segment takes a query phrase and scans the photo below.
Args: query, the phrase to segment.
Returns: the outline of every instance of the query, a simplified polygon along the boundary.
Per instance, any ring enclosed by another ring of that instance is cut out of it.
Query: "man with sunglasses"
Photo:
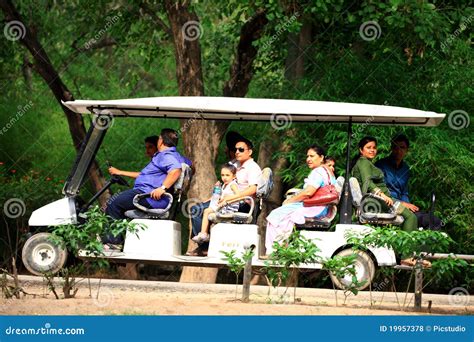
[[[236,199],[248,196],[255,197],[257,189],[262,173],[260,166],[252,159],[253,148],[253,144],[248,140],[242,137],[235,143],[235,155],[237,171],[236,176],[239,189],[239,195],[232,195],[222,198],[219,204],[232,201]],[[197,213],[191,216],[192,233],[191,238],[199,233],[201,229],[204,209],[209,207],[210,201],[197,204],[191,208],[191,213]],[[196,249],[185,254],[192,256],[201,256],[205,255],[210,243],[206,242],[197,247]],[[247,203],[243,203],[239,208],[239,212],[249,212],[250,207]]]

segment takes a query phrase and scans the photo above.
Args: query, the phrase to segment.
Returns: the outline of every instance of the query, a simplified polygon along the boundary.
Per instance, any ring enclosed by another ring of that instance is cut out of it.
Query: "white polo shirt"
[[[259,165],[251,157],[241,165],[239,161],[236,164],[237,169],[236,176],[239,189],[241,191],[252,185],[259,185],[262,175],[262,171]]]

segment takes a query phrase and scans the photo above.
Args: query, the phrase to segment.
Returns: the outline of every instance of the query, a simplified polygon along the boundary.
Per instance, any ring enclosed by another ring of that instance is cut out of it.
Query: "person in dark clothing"
[[[392,139],[391,148],[391,154],[387,157],[380,160],[375,163],[375,166],[382,170],[384,174],[384,179],[392,198],[399,200],[401,203],[415,214],[417,218],[419,227],[428,228],[429,226],[430,214],[425,211],[420,211],[420,208],[411,202],[409,196],[408,186],[410,175],[410,168],[404,159],[408,152],[410,144],[408,138],[403,134],[399,134]],[[439,218],[434,216],[431,229],[436,230],[440,230],[442,222]]]

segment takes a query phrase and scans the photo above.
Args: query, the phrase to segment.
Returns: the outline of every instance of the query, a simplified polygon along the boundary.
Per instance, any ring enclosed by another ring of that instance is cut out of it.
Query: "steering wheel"
[[[112,175],[110,179],[110,182],[111,184],[116,183],[120,185],[130,187],[128,183],[122,176],[116,175]],[[108,168],[112,167],[111,163],[107,160],[106,159],[106,164]]]
[[[116,183],[120,185],[129,187],[129,185],[127,181],[121,176],[117,175],[112,175],[111,180],[110,178],[111,183]]]

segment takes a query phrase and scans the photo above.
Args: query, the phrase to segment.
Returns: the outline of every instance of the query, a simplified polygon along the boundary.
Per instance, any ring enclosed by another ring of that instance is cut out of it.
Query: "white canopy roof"
[[[349,103],[300,100],[218,97],[156,97],[152,98],[122,99],[118,100],[84,100],[68,101],[63,104],[74,112],[82,114],[89,113],[103,113],[115,116],[146,117],[160,117],[186,119],[224,120],[265,121],[291,120],[293,122],[348,122],[350,118],[355,123],[380,124],[394,124],[420,126],[437,126],[444,119],[445,114],[392,106]]]

